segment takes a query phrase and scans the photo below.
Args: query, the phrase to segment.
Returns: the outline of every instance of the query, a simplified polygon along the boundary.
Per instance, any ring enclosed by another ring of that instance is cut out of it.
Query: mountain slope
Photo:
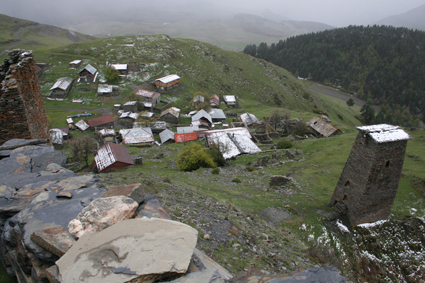
[[[388,17],[374,23],[378,25],[390,25],[396,27],[405,27],[413,29],[417,29],[425,31],[425,5],[421,6],[401,14]]]

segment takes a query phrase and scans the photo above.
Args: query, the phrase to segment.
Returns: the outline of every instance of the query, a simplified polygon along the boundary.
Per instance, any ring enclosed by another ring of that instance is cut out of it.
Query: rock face
[[[178,222],[168,220],[140,218],[142,219],[131,219],[122,221],[98,233],[86,234],[78,241],[73,246],[67,253],[56,262],[59,270],[59,281],[63,283],[74,282],[106,283],[127,282],[146,282],[142,280],[152,280],[147,282],[151,282],[175,274],[185,274],[197,242],[197,231],[189,226]]]
[[[139,204],[131,198],[123,196],[113,196],[115,197],[100,198],[95,200],[82,210],[77,217],[69,222],[68,229],[72,235],[78,238],[87,233],[91,233],[100,231],[122,220],[132,218]]]
[[[144,217],[151,218],[155,218],[166,219],[171,220],[171,218],[161,205],[158,199],[154,198],[153,199],[149,199],[148,201],[141,205],[141,209],[140,210],[137,214],[136,218],[140,218]]]
[[[103,195],[102,196],[103,198],[107,197],[118,196],[126,196],[131,198],[137,202],[139,204],[145,201],[145,193],[143,188],[141,184],[137,182],[137,184],[124,185],[120,186],[116,186],[111,188]]]
[[[59,257],[63,256],[75,242],[75,239],[69,234],[67,230],[62,227],[58,226],[59,227],[55,227],[43,230],[38,230],[32,233],[31,239],[40,246]]]

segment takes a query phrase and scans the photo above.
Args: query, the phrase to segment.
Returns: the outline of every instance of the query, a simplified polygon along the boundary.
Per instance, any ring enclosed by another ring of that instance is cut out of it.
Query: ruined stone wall
[[[19,50],[15,50],[9,53],[10,58],[6,59],[4,64],[0,66],[0,78],[1,82],[0,99],[0,145],[6,141],[13,138],[22,138],[29,139],[34,138],[45,139],[49,139],[49,128],[37,76],[35,70],[35,64],[33,56],[31,52]]]
[[[401,174],[405,153],[407,141],[400,141],[384,143],[377,143],[361,132],[359,132],[337,185],[331,200],[331,206],[337,201],[343,200],[348,208],[347,214],[351,224],[354,226],[363,223],[373,222],[388,218],[396,195]]]

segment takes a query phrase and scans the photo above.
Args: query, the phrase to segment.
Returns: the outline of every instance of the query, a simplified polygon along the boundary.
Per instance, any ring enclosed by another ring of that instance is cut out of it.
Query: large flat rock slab
[[[59,269],[59,281],[63,283],[78,282],[103,283],[136,282],[152,282],[173,274],[184,274],[188,268],[197,240],[197,230],[185,224],[169,220],[140,218],[121,221],[97,233],[85,235],[76,242],[67,253],[56,262]]]
[[[145,201],[145,193],[143,188],[141,184],[139,183],[135,183],[137,184],[123,185],[112,187],[102,196],[103,198],[107,197],[118,196],[124,196],[129,197],[133,199],[139,204]]]
[[[138,207],[138,203],[131,198],[123,196],[113,196],[115,197],[100,198],[93,201],[86,207],[81,212],[75,219],[71,220],[68,226],[68,231],[74,236],[78,238],[87,233],[91,233],[100,231],[120,221],[132,218]]]
[[[141,205],[141,209],[138,212],[136,217],[134,218],[140,218],[144,217],[151,218],[155,218],[166,219],[171,220],[171,218],[161,205],[158,199],[154,198],[149,200],[145,203]]]
[[[64,255],[72,246],[76,241],[68,231],[62,227],[58,226],[52,228],[41,230],[34,231],[31,235],[31,239],[37,244],[52,253],[60,257]]]

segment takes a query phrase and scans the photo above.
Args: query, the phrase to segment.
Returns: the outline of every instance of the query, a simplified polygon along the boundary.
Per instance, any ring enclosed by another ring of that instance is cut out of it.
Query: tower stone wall
[[[9,53],[9,57],[5,61],[0,67],[0,81],[1,85],[0,92],[0,145],[10,139],[17,138],[32,139],[36,138],[41,139],[49,139],[49,126],[42,99],[42,95],[35,70],[35,62],[31,51],[14,50]]]
[[[407,142],[408,138],[404,139],[398,139],[381,142],[376,140],[364,131],[360,131],[357,136],[343,171],[337,184],[330,203],[331,206],[345,206],[347,215],[350,222],[353,226],[363,223],[369,223],[388,218],[395,199],[402,171]]]

